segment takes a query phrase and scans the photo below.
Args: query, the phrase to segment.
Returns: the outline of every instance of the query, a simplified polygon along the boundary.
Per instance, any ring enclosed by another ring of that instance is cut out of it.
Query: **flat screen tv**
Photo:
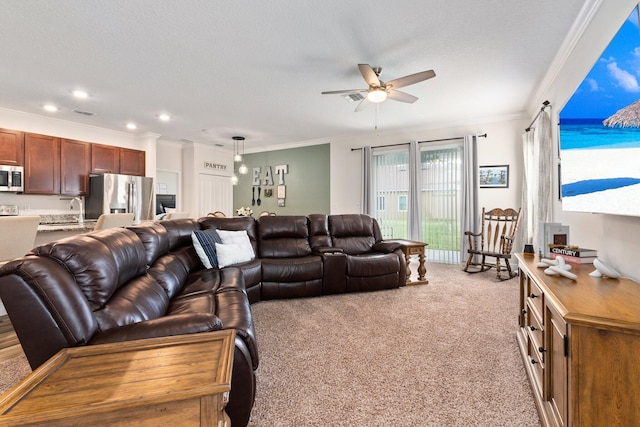
[[[165,208],[176,208],[176,195],[160,194],[156,194],[156,215],[166,213]]]
[[[559,114],[559,143],[561,163],[560,177],[562,210],[636,216],[640,216],[640,31],[638,27],[638,12],[636,8],[630,15],[589,73]]]

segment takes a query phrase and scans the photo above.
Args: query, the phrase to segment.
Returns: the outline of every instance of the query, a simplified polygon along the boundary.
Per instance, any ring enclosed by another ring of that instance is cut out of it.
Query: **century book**
[[[550,252],[560,255],[580,258],[583,257],[597,257],[597,250],[577,247],[551,247]]]
[[[552,260],[559,256],[563,258],[565,262],[575,264],[588,264],[593,263],[593,261],[598,257],[594,256],[588,256],[578,257],[565,255],[552,252],[551,252],[550,256]]]

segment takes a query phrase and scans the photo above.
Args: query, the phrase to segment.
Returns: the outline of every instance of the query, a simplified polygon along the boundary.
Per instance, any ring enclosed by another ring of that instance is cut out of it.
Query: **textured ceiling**
[[[171,141],[187,140],[231,146],[231,135],[245,135],[247,149],[369,132],[377,121],[380,131],[443,126],[522,114],[532,93],[541,82],[585,1],[581,0],[407,0],[327,1],[295,0],[244,1],[230,0],[29,0],[0,0],[0,107],[44,115],[42,105],[48,101],[60,105],[57,118],[123,131],[126,121],[136,121],[139,133],[154,132]],[[321,95],[320,91],[367,88],[357,69],[358,62],[382,67],[382,81],[433,68],[436,78],[402,89],[420,98],[414,105],[388,100],[376,107],[355,113],[355,106],[338,95]],[[72,99],[70,90],[81,87],[91,94],[87,100]],[[159,122],[156,115],[167,111],[173,118],[168,124]],[[90,118],[73,112],[73,108],[97,113]]]

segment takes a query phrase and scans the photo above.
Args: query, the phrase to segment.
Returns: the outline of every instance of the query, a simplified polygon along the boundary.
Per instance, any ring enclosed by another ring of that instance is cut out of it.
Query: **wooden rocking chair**
[[[463,271],[470,273],[476,273],[486,271],[495,266],[497,271],[497,278],[501,280],[513,278],[517,275],[512,270],[509,261],[520,214],[520,209],[516,210],[509,208],[505,210],[498,208],[485,212],[485,208],[482,209],[482,221],[481,230],[478,234],[467,230],[464,234],[468,237],[469,246],[468,250],[469,256]],[[510,277],[502,279],[501,275],[501,260],[503,260]],[[495,257],[495,264],[490,264],[486,262],[486,257]],[[481,256],[481,263],[473,262],[476,256]],[[470,266],[479,267],[474,269]]]

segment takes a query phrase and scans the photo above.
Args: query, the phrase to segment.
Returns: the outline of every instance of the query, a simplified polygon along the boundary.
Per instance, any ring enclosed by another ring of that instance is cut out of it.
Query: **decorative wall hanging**
[[[285,199],[286,197],[286,186],[284,185],[278,185],[277,188],[277,197],[280,199]]]
[[[479,178],[480,188],[508,188],[509,184],[509,165],[496,165],[492,166],[479,166]]]

